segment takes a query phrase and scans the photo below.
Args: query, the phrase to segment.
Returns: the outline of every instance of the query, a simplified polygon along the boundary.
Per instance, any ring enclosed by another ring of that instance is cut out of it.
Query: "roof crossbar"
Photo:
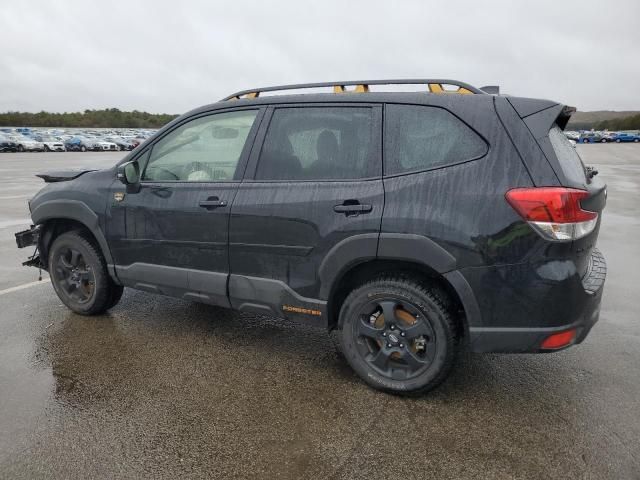
[[[364,93],[369,92],[369,86],[374,85],[416,85],[425,84],[431,93],[446,94],[452,93],[459,94],[486,94],[484,91],[466,83],[449,79],[393,79],[391,80],[369,80],[325,82],[285,85],[245,90],[237,92],[224,98],[223,101],[232,100],[237,100],[243,98],[255,98],[259,97],[261,93],[327,87],[332,87],[334,93],[342,93],[351,92]],[[355,90],[347,90],[347,86],[355,86]],[[458,87],[455,89],[448,89],[444,86],[449,86]]]

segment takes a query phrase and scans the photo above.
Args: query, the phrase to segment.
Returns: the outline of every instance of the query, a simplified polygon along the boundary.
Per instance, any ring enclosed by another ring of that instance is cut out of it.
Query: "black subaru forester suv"
[[[176,118],[110,170],[43,173],[47,185],[29,203],[34,228],[16,235],[19,247],[36,245],[38,254],[25,263],[47,269],[58,297],[73,311],[85,315],[101,314],[118,303],[124,286],[244,311],[285,318],[338,331],[342,353],[359,376],[373,387],[392,392],[423,392],[437,386],[448,374],[460,349],[478,352],[549,352],[582,342],[598,318],[606,266],[595,245],[607,191],[592,168],[586,167],[562,131],[574,109],[552,101],[504,96],[452,80],[397,80],[306,84],[244,91]],[[423,84],[421,92],[372,92],[390,84]],[[273,95],[277,91],[332,88],[328,93]]]

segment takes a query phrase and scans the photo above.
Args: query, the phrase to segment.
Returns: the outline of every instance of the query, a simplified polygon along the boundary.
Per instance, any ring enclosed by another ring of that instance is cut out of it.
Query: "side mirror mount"
[[[120,182],[127,186],[127,193],[137,193],[140,189],[140,172],[139,165],[137,161],[131,161],[125,163],[118,166],[117,173],[117,177]]]

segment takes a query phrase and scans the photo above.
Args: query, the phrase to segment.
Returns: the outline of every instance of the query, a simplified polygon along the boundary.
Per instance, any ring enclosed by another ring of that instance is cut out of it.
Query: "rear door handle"
[[[348,203],[344,203],[339,205],[335,205],[333,209],[337,213],[343,213],[346,215],[357,215],[365,213],[368,213],[372,211],[372,205],[367,204],[353,203]]]
[[[224,207],[227,205],[226,201],[222,200],[221,200],[216,196],[211,196],[206,199],[199,202],[199,206],[208,210],[215,209],[215,208]]]

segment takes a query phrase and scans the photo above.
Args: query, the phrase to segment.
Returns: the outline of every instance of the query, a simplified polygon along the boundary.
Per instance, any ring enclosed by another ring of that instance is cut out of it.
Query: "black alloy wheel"
[[[343,302],[339,318],[341,351],[355,372],[367,383],[375,388],[389,392],[404,394],[424,392],[433,389],[447,377],[454,363],[458,348],[459,329],[455,319],[455,309],[447,295],[437,286],[427,280],[396,276],[377,278],[354,289]]]
[[[115,283],[108,274],[106,262],[100,249],[88,233],[79,231],[70,231],[57,236],[50,247],[48,258],[48,270],[50,274],[53,286],[61,301],[71,310],[82,315],[94,315],[102,313],[116,305],[122,296],[123,287]]]
[[[364,305],[358,316],[358,320],[353,325],[355,335],[364,340],[358,344],[359,352],[367,363],[380,374],[393,380],[406,380],[414,377],[429,366],[435,357],[437,339],[429,320],[422,315],[416,306],[406,301],[389,297],[382,299],[376,299]]]

